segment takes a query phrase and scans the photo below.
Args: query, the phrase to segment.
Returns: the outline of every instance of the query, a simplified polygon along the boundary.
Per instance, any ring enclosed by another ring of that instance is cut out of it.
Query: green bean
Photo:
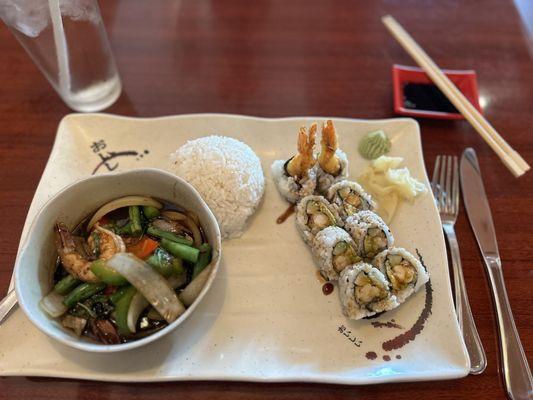
[[[128,282],[125,278],[112,268],[108,266],[104,260],[99,259],[93,262],[90,267],[91,271],[103,282],[107,284],[116,286],[120,286]]]
[[[131,225],[131,229],[132,235],[137,236],[141,234],[142,232],[142,228],[140,211],[138,206],[130,206],[129,209],[129,216]]]
[[[146,259],[146,262],[151,266],[161,275],[167,278],[171,275],[182,275],[185,271],[182,260],[171,255],[161,247],[158,247],[151,256]]]
[[[199,250],[193,247],[179,243],[173,242],[164,238],[161,241],[161,245],[164,249],[168,251],[173,255],[187,261],[194,263],[197,261],[199,254]]]
[[[75,277],[74,276],[69,274],[63,278],[58,282],[55,284],[54,289],[55,292],[61,295],[65,295],[72,291],[80,282],[80,280]]]
[[[207,243],[203,243],[205,244],[200,245],[198,249],[200,253],[196,262],[193,268],[192,279],[193,279],[210,263],[212,254],[212,247]]]
[[[63,300],[63,304],[69,308],[73,306],[77,303],[86,299],[103,290],[106,286],[106,284],[102,282],[96,283],[84,283],[78,286],[67,295]]]
[[[109,296],[110,301],[115,305],[131,286],[132,285],[127,285],[120,287],[116,292]]]
[[[161,230],[152,226],[148,226],[147,232],[149,235],[157,237],[157,238],[170,240],[170,241],[183,244],[189,246],[193,244],[193,241],[181,236],[179,236],[171,232]]]
[[[160,214],[159,210],[156,208],[152,206],[143,206],[143,212],[144,216],[148,219],[152,219],[158,217]]]
[[[158,247],[151,256],[146,259],[146,262],[151,266],[161,275],[167,278],[173,273],[172,264],[173,257],[163,249]]]
[[[134,286],[130,286],[125,292],[116,303],[115,312],[115,319],[119,334],[124,335],[128,335],[132,333],[128,327],[127,320],[128,316],[128,312],[130,307],[131,302],[137,291]]]
[[[127,224],[121,227],[116,227],[115,232],[116,234],[121,235],[132,235],[132,226],[131,222],[128,222]]]

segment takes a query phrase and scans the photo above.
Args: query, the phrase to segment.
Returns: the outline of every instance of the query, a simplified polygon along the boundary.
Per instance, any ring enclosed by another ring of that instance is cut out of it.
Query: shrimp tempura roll
[[[409,297],[427,283],[429,279],[429,275],[418,259],[406,250],[402,248],[391,248],[382,252],[376,256],[373,262],[374,266],[380,270],[391,284],[392,293],[395,294],[399,302],[402,303]]]
[[[347,267],[341,272],[339,279],[339,289],[342,308],[344,315],[351,319],[357,320],[396,308],[399,304],[395,295],[391,293],[390,286],[383,273],[379,270],[366,263],[361,262]]]
[[[348,178],[348,160],[346,154],[338,148],[338,140],[336,131],[332,121],[328,120],[323,125],[322,129],[321,150],[318,158],[317,179],[317,189],[319,193],[325,195],[330,187],[335,183]]]
[[[317,233],[329,226],[338,226],[342,222],[337,212],[332,206],[324,197],[311,195],[304,198],[298,203],[296,214],[296,224],[305,243],[311,246],[314,238]]]
[[[302,198],[314,193],[316,186],[316,159],[314,153],[314,149],[317,124],[311,124],[308,134],[306,127],[301,127],[298,136],[298,154],[287,160],[278,160],[274,161],[271,167],[272,176],[281,195],[289,202],[295,204]]]
[[[361,211],[345,219],[344,227],[351,236],[358,247],[358,253],[364,260],[369,261],[373,259],[377,254],[393,246],[394,244],[394,238],[389,228],[378,215],[370,211]]]
[[[365,192],[363,188],[358,183],[351,181],[344,180],[334,184],[329,188],[327,198],[334,206],[338,211],[340,216],[344,220],[350,216],[356,214],[357,212],[366,210],[373,211],[375,207],[375,204],[369,194]]]
[[[358,256],[356,246],[351,237],[344,229],[336,226],[329,226],[316,234],[312,244],[312,252],[319,264],[321,275],[329,281],[336,281],[344,268],[358,262],[362,259]]]

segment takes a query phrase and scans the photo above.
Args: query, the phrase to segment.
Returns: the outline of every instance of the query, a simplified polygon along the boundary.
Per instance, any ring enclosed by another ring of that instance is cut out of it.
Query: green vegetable
[[[69,308],[73,306],[77,303],[84,300],[105,289],[106,284],[102,282],[96,283],[84,283],[78,286],[67,295],[63,300],[63,304]]]
[[[109,296],[104,295],[100,294],[96,294],[87,299],[82,302],[78,302],[75,307],[74,307],[69,310],[69,314],[79,317],[87,319],[90,317],[93,318],[105,318],[114,311],[114,306],[110,301]]]
[[[171,255],[162,248],[158,247],[151,256],[146,259],[146,262],[152,267],[161,275],[167,278],[173,273],[173,260],[176,260]]]
[[[132,235],[137,236],[141,235],[142,233],[141,214],[138,206],[130,206],[129,209],[129,216],[131,225],[131,229]]]
[[[116,305],[117,303],[120,299],[127,291],[131,286],[132,285],[127,285],[120,288],[114,293],[109,297],[110,302]]]
[[[198,260],[199,253],[198,249],[190,246],[179,243],[174,242],[164,238],[161,241],[161,245],[164,249],[168,251],[173,255],[187,261],[194,263]]]
[[[157,237],[161,239],[165,239],[169,240],[173,242],[184,244],[189,246],[193,244],[193,241],[184,237],[180,236],[177,235],[171,232],[161,230],[152,226],[148,226],[147,232],[149,235]]]
[[[377,158],[389,152],[391,147],[391,143],[389,139],[386,135],[382,130],[377,130],[379,131],[371,132],[364,136],[361,140],[358,147],[359,152],[364,158],[372,160]]]
[[[198,249],[200,253],[196,262],[193,269],[192,278],[193,279],[210,263],[212,255],[212,250],[211,246],[207,243],[203,243]]]
[[[158,217],[160,214],[159,210],[156,208],[152,206],[143,206],[143,212],[144,216],[148,219],[152,219]]]
[[[117,226],[115,230],[115,233],[119,235],[132,235],[132,226],[131,221],[129,222],[123,226]]]
[[[119,300],[117,301],[115,309],[115,319],[119,334],[124,335],[128,335],[132,333],[128,327],[127,321],[130,305],[133,298],[138,291],[133,286],[128,288]]]
[[[185,273],[186,271],[184,267],[183,262],[180,258],[173,258],[172,266],[173,270],[173,275],[178,276],[179,276]]]
[[[61,295],[65,295],[72,291],[80,282],[77,278],[70,274],[58,281],[54,287],[54,291],[59,294]]]
[[[110,285],[120,286],[125,284],[129,282],[121,275],[116,271],[107,265],[105,261],[100,259],[93,262],[90,268],[93,273],[103,282]]]

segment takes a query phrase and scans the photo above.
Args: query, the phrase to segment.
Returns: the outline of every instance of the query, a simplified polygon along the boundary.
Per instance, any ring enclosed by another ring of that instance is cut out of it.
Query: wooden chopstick
[[[492,126],[457,88],[426,53],[392,16],[389,15],[382,18],[382,21],[399,43],[406,51],[428,75],[431,79],[470,123],[493,150],[512,173],[517,177],[522,175],[531,168],[527,163],[498,133]]]

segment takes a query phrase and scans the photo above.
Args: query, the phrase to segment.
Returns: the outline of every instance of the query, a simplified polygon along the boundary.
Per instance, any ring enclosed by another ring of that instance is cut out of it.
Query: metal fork
[[[449,245],[452,261],[455,292],[455,303],[458,320],[469,356],[471,364],[470,374],[481,374],[485,369],[487,364],[485,352],[478,334],[468,300],[462,269],[458,244],[454,228],[459,210],[459,173],[457,156],[437,156],[431,185],[436,204],[440,214],[443,229]]]

